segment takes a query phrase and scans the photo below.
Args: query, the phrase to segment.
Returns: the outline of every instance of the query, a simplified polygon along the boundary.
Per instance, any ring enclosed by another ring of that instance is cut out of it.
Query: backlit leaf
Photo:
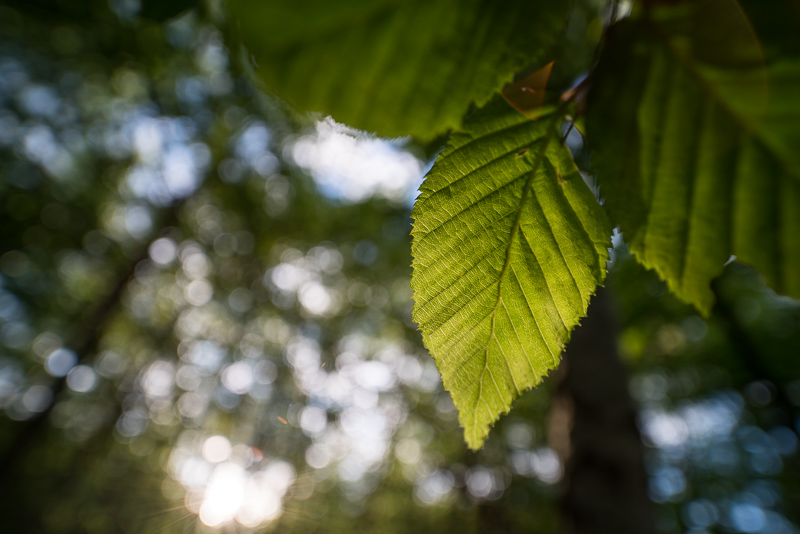
[[[711,10],[700,11],[707,32],[701,39],[697,20],[680,16],[664,21],[626,21],[612,30],[594,78],[588,104],[587,135],[594,149],[599,185],[613,223],[618,224],[640,262],[657,271],[674,293],[708,315],[715,300],[709,284],[732,255],[758,269],[776,291],[800,298],[800,135],[800,61],[784,62],[766,66],[759,63],[758,47],[746,25],[731,23],[731,10],[720,12],[726,28],[739,28],[737,47],[723,42],[711,47],[708,35],[728,34],[715,30]],[[722,0],[708,0],[697,5],[726,5]]]
[[[535,60],[564,26],[569,3],[561,0],[438,0],[416,1],[376,0],[227,0],[234,28],[247,48],[255,71],[269,90],[301,109],[329,113],[338,121],[387,136],[412,135],[428,138],[458,125],[471,102],[482,105],[513,76],[514,72]]]
[[[538,384],[546,374],[557,366],[571,330],[585,313],[591,296],[605,277],[611,228],[602,210],[577,169],[567,148],[559,142],[561,118],[548,111],[537,121],[530,120],[499,99],[474,115],[462,130],[455,133],[425,180],[413,211],[413,264],[414,314],[458,412],[469,447],[479,449],[492,424],[524,390]]]

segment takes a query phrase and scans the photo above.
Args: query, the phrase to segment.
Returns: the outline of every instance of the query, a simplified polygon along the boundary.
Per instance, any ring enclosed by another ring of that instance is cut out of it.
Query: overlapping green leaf
[[[474,115],[463,130],[455,133],[425,180],[413,211],[413,261],[414,317],[422,330],[424,342],[435,358],[446,388],[451,394],[469,446],[477,450],[500,414],[508,411],[512,401],[526,389],[536,385],[560,361],[560,353],[572,329],[585,314],[590,297],[605,277],[611,229],[604,213],[575,166],[568,149],[559,142],[559,118],[551,113],[533,122],[502,101],[495,101]]]
[[[565,20],[569,3],[561,0],[437,0],[415,1],[381,0],[228,0],[227,4],[234,29],[240,36],[253,60],[255,71],[271,91],[301,109],[329,113],[337,120],[359,128],[390,136],[409,134],[429,138],[459,124],[470,103],[482,104],[520,69],[535,59],[559,32]]]
[[[800,98],[800,61],[785,62],[768,66],[758,64],[746,47],[732,48],[726,57],[722,45],[711,55],[701,46],[696,23],[690,31],[673,31],[674,25],[644,21],[626,21],[610,31],[607,46],[595,73],[587,120],[587,135],[595,151],[598,181],[613,223],[618,224],[641,263],[656,270],[675,294],[709,314],[714,298],[709,284],[732,255],[760,270],[774,290],[800,298]],[[707,32],[714,30],[712,17],[706,17]]]

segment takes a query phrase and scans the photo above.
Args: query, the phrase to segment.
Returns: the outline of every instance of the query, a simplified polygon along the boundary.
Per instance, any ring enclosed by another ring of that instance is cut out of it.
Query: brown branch
[[[654,507],[646,494],[646,475],[643,463],[643,446],[635,423],[636,409],[629,395],[625,369],[617,354],[616,341],[618,332],[608,292],[601,288],[592,300],[587,316],[575,330],[566,351],[563,363],[565,374],[553,404],[551,423],[557,422],[562,432],[550,428],[549,433],[569,436],[568,446],[559,451],[566,464],[565,474],[566,490],[562,503],[562,532],[570,534],[602,533],[627,534],[649,534],[655,532]]]

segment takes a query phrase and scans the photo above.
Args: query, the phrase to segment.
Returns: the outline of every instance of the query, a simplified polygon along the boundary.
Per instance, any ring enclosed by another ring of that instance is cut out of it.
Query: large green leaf
[[[484,103],[518,70],[538,57],[562,28],[569,3],[562,0],[284,0],[228,0],[227,4],[234,28],[247,48],[255,70],[269,90],[303,110],[321,111],[342,122],[387,136],[410,135],[429,138],[459,124],[471,102]]]
[[[758,269],[776,291],[800,298],[800,113],[800,61],[760,65],[754,47],[719,47],[711,53],[699,37],[703,32],[695,17],[693,26],[675,22],[626,21],[612,29],[594,77],[588,104],[587,136],[594,149],[599,185],[613,223],[618,225],[641,263],[656,270],[674,293],[708,315],[715,299],[709,284],[732,255]],[[714,18],[705,13],[706,33],[717,34]],[[724,4],[721,0],[705,1],[705,5]]]
[[[454,133],[421,188],[413,213],[413,261],[414,317],[420,326],[426,347],[431,351],[458,412],[469,447],[479,449],[493,422],[510,408],[511,402],[525,390],[537,384],[560,361],[560,353],[572,329],[585,313],[590,297],[605,277],[611,228],[603,212],[559,138],[560,117],[550,113],[533,122],[502,101],[495,101],[474,115],[462,130]]]

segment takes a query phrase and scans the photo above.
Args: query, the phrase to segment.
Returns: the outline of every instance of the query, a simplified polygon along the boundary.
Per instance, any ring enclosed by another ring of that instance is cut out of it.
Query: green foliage
[[[541,54],[557,34],[566,18],[568,3],[557,0],[522,1],[518,0],[436,0],[421,2],[400,2],[389,0],[354,1],[297,0],[285,1],[231,0],[228,5],[234,26],[254,63],[253,67],[268,89],[302,109],[321,111],[353,126],[389,136],[412,135],[428,139],[459,124],[467,107],[474,102],[482,105],[512,77],[513,73]]]
[[[300,146],[323,146],[322,126],[333,128],[340,162],[347,144],[372,145],[413,160],[414,142],[384,142],[325,121],[314,131],[255,90],[234,68],[240,48],[222,46],[225,2],[202,2],[178,18],[159,23],[188,1],[14,0],[0,6],[0,515],[8,532],[67,533],[234,532],[559,532],[581,515],[563,504],[575,490],[607,522],[624,486],[659,503],[658,531],[735,530],[741,518],[764,517],[763,532],[792,532],[800,509],[796,424],[800,402],[800,305],[765,288],[758,273],[735,262],[712,284],[717,301],[708,320],[674,296],[654,270],[646,270],[617,238],[605,276],[609,221],[621,225],[628,190],[616,185],[626,164],[639,163],[642,144],[659,142],[651,123],[639,123],[643,86],[687,93],[679,98],[691,110],[697,90],[685,68],[687,58],[703,69],[702,104],[731,119],[731,128],[686,132],[687,144],[714,138],[727,147],[736,131],[759,139],[764,164],[739,212],[761,209],[758,199],[776,202],[769,225],[736,219],[763,244],[752,251],[773,254],[781,205],[795,203],[790,193],[773,191],[797,175],[796,85],[800,30],[787,9],[794,0],[742,0],[760,37],[766,62],[758,49],[687,45],[686,4],[612,23],[597,1],[579,0],[563,35],[519,76],[555,58],[549,102],[590,66],[602,30],[602,60],[575,95],[557,110],[548,105],[534,123],[498,100],[470,115],[430,174],[417,209],[417,296],[429,299],[416,315],[477,448],[491,424],[495,425],[480,452],[465,451],[457,416],[412,318],[410,207],[393,193],[355,200],[331,197],[314,169],[292,159]],[[590,293],[603,280],[619,328],[598,327],[595,300],[566,357],[567,368],[514,401],[517,393],[552,368]],[[436,321],[477,305],[480,286],[497,300],[495,332],[456,330],[450,339]],[[203,507],[234,502],[238,495],[267,505],[276,515],[259,525],[246,514],[213,529]],[[467,335],[485,336],[483,402],[463,384],[472,368],[454,371]],[[619,475],[616,461],[641,462],[634,425],[617,410],[629,394],[638,405],[649,483]],[[272,465],[295,467],[288,493],[267,499],[252,486]],[[705,195],[695,219],[730,196],[731,174],[716,174],[720,195]],[[212,438],[230,440],[232,458],[215,464],[204,451]],[[597,349],[616,344],[626,361],[631,381]],[[592,165],[602,183],[600,205],[582,182]],[[574,130],[561,142],[573,114],[581,131],[588,108],[589,147]],[[421,223],[434,227],[464,206],[451,223],[422,237]],[[624,504],[640,533],[656,530]],[[57,363],[71,352],[78,364],[64,376]],[[626,211],[647,210],[635,187]],[[185,179],[191,161],[192,190],[166,188]],[[706,14],[707,37],[727,34]],[[576,291],[569,266],[586,275]],[[470,419],[470,403],[479,404],[480,426]],[[656,65],[679,75],[651,77]],[[596,481],[601,472],[614,484],[609,491]],[[234,464],[241,477],[217,477]],[[499,248],[476,262],[490,242]],[[799,241],[784,233],[785,251]],[[605,530],[628,531],[616,520]],[[705,2],[720,14],[726,3]],[[585,240],[582,224],[598,239]],[[598,462],[607,451],[615,464]],[[600,455],[585,454],[588,441]]]
[[[673,31],[648,20],[619,24],[611,34],[601,62],[597,67],[587,115],[587,135],[597,152],[596,169],[611,217],[620,226],[638,260],[657,271],[675,294],[708,315],[715,300],[710,284],[732,254],[759,269],[778,292],[800,297],[800,188],[796,147],[800,133],[800,106],[796,97],[800,79],[800,64],[783,62],[767,69],[755,62],[758,47],[750,35],[738,35],[739,46],[726,48],[727,54],[713,53],[700,33]],[[751,47],[740,46],[750,37]]]
[[[534,123],[500,102],[491,103],[453,133],[450,142],[427,177],[413,214],[415,317],[457,407],[469,446],[478,448],[499,414],[508,411],[512,400],[558,364],[559,354],[585,310],[594,288],[603,281],[611,226],[618,226],[639,262],[660,274],[674,294],[708,316],[716,299],[710,285],[732,255],[760,270],[774,290],[800,297],[800,100],[800,63],[779,51],[792,49],[786,37],[761,45],[746,14],[734,0],[660,1],[637,2],[630,16],[609,24],[597,65],[588,74],[589,94],[578,90],[546,118]],[[565,3],[550,2],[390,3],[259,2],[235,0],[230,3],[234,25],[268,88],[301,108],[324,112],[358,127],[390,135],[410,134],[426,140],[458,123],[472,101],[481,105],[516,71],[521,79],[543,50],[558,49],[557,35]],[[566,148],[552,139],[570,108],[586,113],[586,140],[605,204],[602,210],[592,198]]]
[[[425,182],[412,214],[415,220],[413,234],[415,313],[427,347],[435,357],[446,388],[451,394],[470,448],[479,449],[492,424],[524,390],[535,385],[558,364],[570,331],[585,314],[591,296],[604,278],[611,227],[572,160],[569,150],[559,142],[560,114],[551,113],[533,122],[499,99],[472,116],[463,129],[454,133]]]

